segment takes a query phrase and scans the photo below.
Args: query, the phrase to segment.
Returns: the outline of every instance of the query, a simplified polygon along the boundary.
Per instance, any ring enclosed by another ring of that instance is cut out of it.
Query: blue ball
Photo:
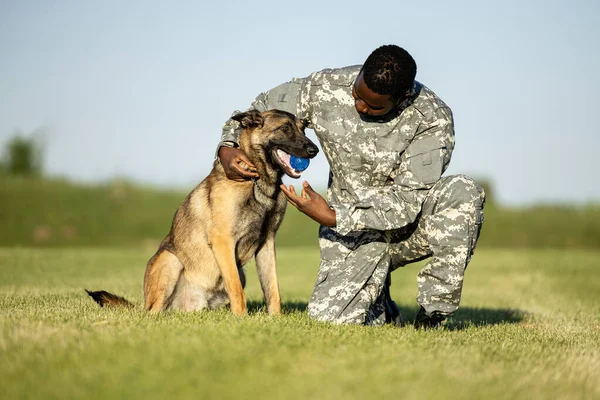
[[[305,158],[298,157],[291,155],[290,158],[290,163],[291,167],[298,171],[303,171],[308,168],[310,161],[309,159]]]

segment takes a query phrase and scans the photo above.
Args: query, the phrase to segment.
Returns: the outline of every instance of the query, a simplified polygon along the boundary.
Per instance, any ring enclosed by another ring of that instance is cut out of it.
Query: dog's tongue
[[[284,151],[280,149],[277,149],[277,154],[280,159],[285,165],[291,169],[293,169],[290,164],[290,154],[289,154]]]

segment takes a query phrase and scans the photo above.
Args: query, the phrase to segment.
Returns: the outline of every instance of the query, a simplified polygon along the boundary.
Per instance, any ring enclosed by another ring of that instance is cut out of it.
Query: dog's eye
[[[290,126],[286,124],[281,127],[281,130],[285,133],[289,133],[290,131]]]

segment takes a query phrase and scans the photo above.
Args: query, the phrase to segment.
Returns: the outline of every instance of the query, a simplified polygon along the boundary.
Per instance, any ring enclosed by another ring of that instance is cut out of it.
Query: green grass
[[[48,247],[65,246],[119,246],[155,248],[169,231],[174,212],[193,187],[185,188],[180,191],[159,190],[142,187],[121,181],[115,181],[100,185],[83,185],[55,179],[21,178],[0,175],[0,246],[31,245]],[[576,207],[572,206],[539,206],[517,209],[494,207],[491,201],[485,211],[485,222],[478,246],[502,248],[510,247],[529,248],[583,248],[600,249],[600,207],[592,205]],[[317,224],[290,206],[278,234],[277,243],[279,247],[316,246]]]
[[[280,248],[278,252],[280,283],[285,314],[277,318],[266,315],[253,266],[247,266],[250,315],[239,319],[225,310],[215,312],[146,314],[140,307],[132,310],[101,309],[84,294],[83,288],[111,290],[141,304],[143,268],[152,251],[137,249],[93,248],[62,249],[0,248],[0,399],[78,398],[94,399],[169,398],[215,398],[316,399],[375,398],[427,399],[432,398],[493,399],[600,399],[600,252],[580,250],[478,250],[467,272],[462,307],[442,331],[416,331],[412,328],[337,326],[314,322],[304,312],[318,267],[318,251],[314,248]],[[392,292],[408,321],[414,316],[417,264],[394,272]]]

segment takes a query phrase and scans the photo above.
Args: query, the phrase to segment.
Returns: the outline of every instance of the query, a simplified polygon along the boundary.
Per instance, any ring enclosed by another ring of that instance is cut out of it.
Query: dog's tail
[[[85,289],[89,296],[97,303],[102,307],[106,306],[121,307],[126,307],[131,308],[135,306],[130,302],[124,298],[110,293],[105,291],[90,291]]]

